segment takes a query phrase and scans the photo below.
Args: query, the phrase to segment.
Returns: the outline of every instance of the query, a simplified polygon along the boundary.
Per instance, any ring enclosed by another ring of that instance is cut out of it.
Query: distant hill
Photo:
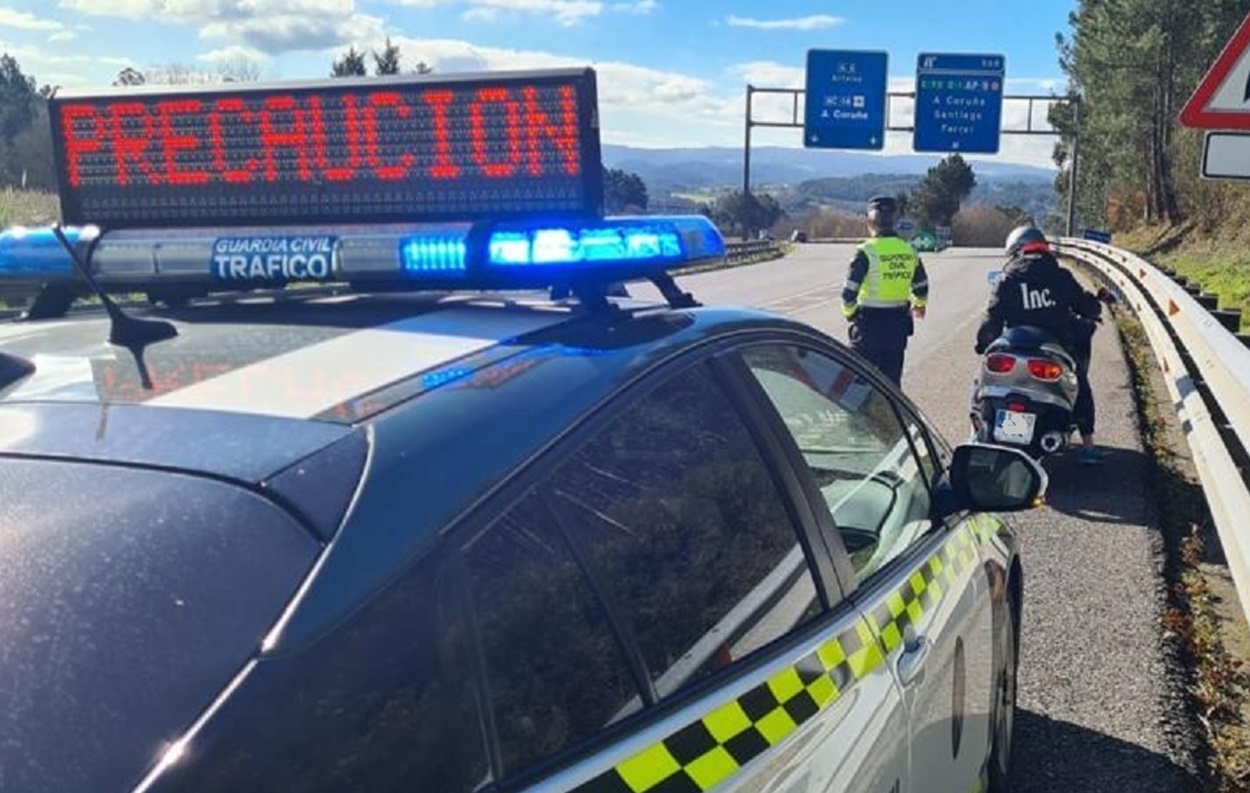
[[[646,183],[652,195],[699,193],[740,186],[742,181],[742,152],[740,148],[721,147],[650,149],[604,144],[603,159],[607,166],[637,173]],[[832,177],[857,177],[865,174],[922,175],[941,158],[928,155],[875,155],[838,151],[819,151],[782,147],[752,147],[752,185],[760,188],[795,187],[807,181]],[[973,166],[981,182],[1054,183],[1054,170],[1008,163],[978,161]]]

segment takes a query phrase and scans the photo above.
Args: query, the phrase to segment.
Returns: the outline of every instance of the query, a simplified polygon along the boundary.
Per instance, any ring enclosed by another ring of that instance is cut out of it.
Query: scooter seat
[[[1072,354],[1065,349],[1051,333],[1044,329],[1036,326],[1017,326],[1006,329],[987,349],[991,352],[999,352],[1010,349],[1020,351],[1038,351],[1057,357],[1069,368],[1075,369],[1076,363]]]

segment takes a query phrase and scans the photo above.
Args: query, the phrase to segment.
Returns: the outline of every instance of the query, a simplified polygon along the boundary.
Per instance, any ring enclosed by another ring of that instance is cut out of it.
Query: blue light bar
[[[489,265],[498,268],[538,267],[559,268],[565,272],[590,271],[600,268],[618,268],[639,269],[639,275],[648,270],[666,270],[672,265],[722,257],[725,253],[724,241],[714,226],[703,216],[616,218],[586,222],[549,224],[513,223],[497,226],[490,236],[488,247]]]
[[[436,273],[449,275],[456,274],[463,274],[467,271],[468,249],[467,233],[456,234],[451,232],[435,233],[417,234],[404,240],[401,244],[401,256],[404,269],[413,274]]]
[[[95,227],[65,228],[66,236],[83,255],[98,283],[109,291],[158,293],[166,286],[200,295],[281,286],[296,283],[345,283],[412,290],[489,290],[530,289],[585,280],[626,281],[650,278],[676,268],[725,257],[725,243],[716,227],[704,216],[667,216],[547,221],[523,221],[432,224],[133,229],[100,232]],[[77,282],[79,278],[68,255],[50,229],[12,228],[0,234],[0,298],[52,282]]]
[[[0,234],[0,280],[9,279],[60,280],[74,278],[74,264],[69,255],[50,228],[36,228],[14,227]],[[77,244],[83,230],[76,228],[64,228],[68,241]]]

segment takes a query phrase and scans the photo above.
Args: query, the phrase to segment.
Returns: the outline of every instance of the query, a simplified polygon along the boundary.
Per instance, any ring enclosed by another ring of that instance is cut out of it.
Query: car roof
[[[606,310],[590,310],[575,301],[551,300],[545,293],[377,294],[322,290],[292,290],[198,301],[180,308],[146,306],[129,313],[166,318],[178,326],[179,336],[146,347],[140,355],[108,343],[109,319],[102,310],[75,310],[63,318],[0,325],[0,352],[33,363],[34,373],[0,389],[0,425],[22,429],[0,435],[0,454],[28,454],[168,467],[257,482],[401,407],[437,391],[479,391],[479,411],[505,410],[521,416],[537,404],[502,395],[501,383],[521,378],[542,388],[527,393],[561,397],[542,400],[543,424],[565,424],[616,389],[649,358],[660,358],[744,323],[800,327],[771,314],[745,309],[670,309],[667,304],[617,298]],[[457,423],[467,444],[482,421],[454,410],[442,420]],[[497,447],[499,437],[482,439]],[[100,430],[106,414],[108,433]]]

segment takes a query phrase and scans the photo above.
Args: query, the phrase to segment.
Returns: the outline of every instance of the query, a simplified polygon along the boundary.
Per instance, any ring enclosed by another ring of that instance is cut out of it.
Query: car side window
[[[813,575],[789,509],[744,420],[707,368],[699,366],[671,378],[634,404],[581,447],[549,480],[561,513],[640,653],[657,696],[665,698],[787,635],[822,611]]]
[[[902,425],[889,397],[847,366],[817,352],[795,345],[757,345],[743,351],[744,361],[783,420],[821,492],[861,582],[899,556],[933,528],[930,482],[935,468],[919,424]],[[912,444],[917,441],[925,456],[919,459]]]
[[[532,490],[486,530],[466,543],[464,560],[476,621],[503,774],[509,776],[555,755],[638,709],[638,688],[606,612],[541,495]]]

